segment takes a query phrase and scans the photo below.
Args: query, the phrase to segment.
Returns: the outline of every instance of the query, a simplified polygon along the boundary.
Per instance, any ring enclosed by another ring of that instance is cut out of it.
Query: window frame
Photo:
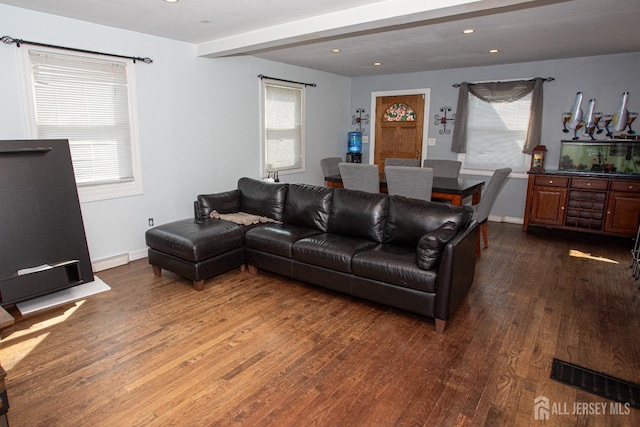
[[[466,167],[467,164],[466,159],[467,153],[457,153],[457,160],[462,162],[461,174],[465,174],[483,176],[492,176],[495,170],[489,169],[475,169]],[[513,178],[528,178],[527,171],[528,170],[527,165],[530,163],[531,155],[524,153],[522,153],[524,171],[513,171],[509,176]],[[471,105],[471,97],[478,99],[475,95],[469,92],[469,105]],[[511,167],[515,169],[513,165],[504,164],[500,167]],[[469,120],[467,122],[467,131],[468,133]],[[529,111],[529,121],[532,119]],[[467,137],[467,145],[469,144],[469,140]],[[530,93],[527,97],[531,97]],[[472,114],[470,110],[468,114]],[[519,101],[512,101],[514,102],[520,102]]]
[[[36,51],[73,56],[80,58],[90,58],[113,63],[124,64],[127,78],[127,89],[131,156],[133,179],[114,183],[103,183],[83,185],[76,185],[79,201],[83,203],[140,195],[144,193],[142,173],[137,106],[137,91],[135,67],[130,62],[112,59],[107,59],[103,56],[80,52],[68,52],[64,50],[46,47],[30,47],[24,46],[18,55],[22,95],[24,101],[23,106],[25,114],[25,124],[27,137],[31,139],[39,139],[37,121],[33,71],[29,51]]]
[[[306,86],[302,84],[281,81],[273,79],[264,78],[260,80],[261,100],[261,173],[263,177],[267,177],[268,173],[277,171],[279,175],[285,175],[301,173],[305,173],[306,149],[306,118],[305,114],[306,106]],[[295,169],[279,168],[268,168],[267,161],[267,130],[266,126],[267,108],[267,86],[277,86],[285,88],[299,90],[300,94],[300,142],[300,167]]]

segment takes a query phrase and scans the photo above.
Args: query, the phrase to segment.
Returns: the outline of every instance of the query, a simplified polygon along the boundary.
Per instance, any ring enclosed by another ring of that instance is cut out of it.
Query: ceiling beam
[[[463,13],[469,12],[467,5],[476,4],[475,10],[525,2],[529,0],[440,0],[436,1],[414,0],[385,0],[366,5],[286,23],[202,43],[197,46],[197,55],[212,58],[242,54],[289,45],[316,41],[330,37],[344,36],[355,33],[399,25],[407,25],[418,22]]]

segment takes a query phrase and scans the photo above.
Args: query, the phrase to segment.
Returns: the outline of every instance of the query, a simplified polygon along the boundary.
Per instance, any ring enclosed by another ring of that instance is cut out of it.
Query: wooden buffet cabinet
[[[530,172],[529,176],[523,227],[524,232],[531,226],[539,226],[621,236],[636,236],[640,215],[640,177],[626,175],[622,176],[609,174],[577,173],[565,173],[561,172],[543,173]]]

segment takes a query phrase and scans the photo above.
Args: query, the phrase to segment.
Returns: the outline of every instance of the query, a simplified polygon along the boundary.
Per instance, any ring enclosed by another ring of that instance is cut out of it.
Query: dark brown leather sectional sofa
[[[196,289],[202,289],[205,279],[246,264],[251,272],[261,269],[350,295],[422,315],[435,318],[437,332],[443,332],[447,321],[465,296],[473,281],[475,268],[476,222],[472,220],[472,208],[337,188],[322,187],[303,184],[268,183],[250,178],[240,178],[237,190],[197,196],[194,218],[162,225],[146,231],[146,240],[149,250],[149,261],[158,276],[163,268],[194,281]],[[218,213],[245,212],[270,218],[279,222],[244,225],[209,217],[214,210]]]

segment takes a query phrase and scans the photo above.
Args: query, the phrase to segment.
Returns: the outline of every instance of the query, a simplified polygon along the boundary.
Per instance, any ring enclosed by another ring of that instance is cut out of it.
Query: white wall
[[[149,217],[154,217],[156,225],[192,216],[192,201],[199,194],[235,189],[237,180],[243,176],[260,177],[259,103],[260,97],[258,74],[299,81],[316,83],[317,87],[307,89],[307,161],[305,174],[280,175],[281,181],[310,183],[321,185],[323,181],[319,164],[320,158],[338,155],[345,144],[351,116],[349,108],[350,79],[330,74],[249,57],[209,59],[196,57],[195,45],[7,6],[0,4],[0,27],[3,35],[32,41],[124,55],[150,57],[153,64],[136,63],[137,95],[144,187],[144,195],[81,204],[91,259],[95,261],[123,254],[141,256],[145,250],[144,235]],[[0,48],[0,139],[26,139],[26,132],[18,70],[17,47],[3,44]]]
[[[640,111],[640,52],[632,53],[513,64],[500,66],[480,67],[356,78],[352,79],[351,105],[353,110],[362,106],[368,109],[372,92],[380,91],[431,87],[431,99],[429,125],[429,138],[436,138],[436,146],[428,147],[428,157],[435,158],[456,159],[456,154],[450,151],[452,134],[440,135],[439,131],[442,127],[434,124],[433,116],[439,113],[439,107],[451,106],[454,113],[457,103],[458,90],[452,84],[464,82],[522,79],[538,77],[554,77],[555,81],[544,84],[544,101],[542,141],[549,151],[546,160],[546,169],[557,170],[559,161],[560,141],[568,136],[562,132],[561,113],[569,110],[574,101],[576,92],[582,91],[584,95],[582,107],[585,113],[589,98],[596,98],[596,111],[612,114],[617,107],[624,91],[630,91],[629,111]],[[523,219],[526,190],[526,179],[509,179],[492,210],[492,216],[516,220]],[[368,156],[368,145],[363,150]]]

